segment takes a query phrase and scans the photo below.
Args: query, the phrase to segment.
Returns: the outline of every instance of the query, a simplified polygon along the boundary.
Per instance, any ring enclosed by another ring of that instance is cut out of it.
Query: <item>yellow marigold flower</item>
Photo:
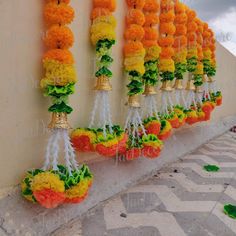
[[[75,130],[74,130],[71,135],[71,138],[80,136],[84,136],[82,135],[89,137],[90,141],[93,143],[95,143],[96,139],[96,134],[93,132],[85,129],[79,128]]]
[[[114,28],[116,27],[117,23],[116,19],[113,15],[109,15],[107,16],[101,16],[97,18],[94,20],[93,21],[93,25],[99,24],[100,23],[105,23],[109,24]]]
[[[53,60],[46,59],[42,61],[46,72],[45,76],[41,81],[41,87],[44,88],[48,85],[63,86],[64,86],[70,83],[75,83],[76,81],[76,71],[74,66],[72,65],[67,64],[63,64],[57,61]]]
[[[87,193],[89,186],[89,182],[85,179],[81,181],[80,180],[80,184],[79,182],[76,186],[74,186],[69,189],[65,191],[66,198],[73,199],[73,198],[82,197]]]
[[[94,46],[100,40],[106,39],[111,40],[115,40],[116,36],[115,31],[112,25],[108,23],[102,22],[92,25],[91,30],[91,40]]]
[[[166,71],[170,72],[174,72],[175,70],[175,65],[173,60],[171,59],[160,59],[160,61],[159,68],[161,72],[166,72]]]
[[[198,55],[197,47],[194,47],[188,50],[187,58],[197,57]]]
[[[65,191],[64,182],[60,180],[59,176],[55,174],[49,172],[45,172],[37,175],[33,178],[32,185],[32,190],[33,192],[38,191],[45,189],[50,189],[56,192],[60,192],[62,193]]]
[[[177,115],[183,115],[184,113],[182,110],[176,107],[175,106],[174,111]]]
[[[207,50],[205,50],[203,51],[204,59],[208,59],[211,60],[212,54],[211,50],[209,49]]]
[[[105,146],[106,147],[110,147],[114,145],[117,145],[118,143],[118,142],[117,138],[113,138],[113,139],[107,141],[101,142],[98,143],[101,144]],[[98,134],[97,139],[100,140],[98,139],[103,138],[103,134]]]
[[[145,59],[146,61],[153,60],[157,60],[159,57],[161,50],[162,49],[158,46],[151,46],[153,47],[146,48],[146,54]]]
[[[141,61],[137,63],[136,61],[135,63],[128,65],[130,64],[126,65],[125,66],[125,70],[128,71],[136,71],[140,73],[142,76],[145,72],[145,70],[144,61]]]
[[[175,53],[174,58],[175,62],[178,63],[185,63],[187,62],[186,57],[187,59],[187,49],[183,49]]]

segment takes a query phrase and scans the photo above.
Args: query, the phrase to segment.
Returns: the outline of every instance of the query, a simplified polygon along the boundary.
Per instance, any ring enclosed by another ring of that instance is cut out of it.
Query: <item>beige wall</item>
[[[44,98],[38,86],[38,82],[42,75],[41,57],[44,50],[42,40],[44,29],[42,18],[43,1],[21,0],[0,0],[0,10],[1,14],[0,29],[0,66],[1,76],[0,99],[2,114],[0,118],[0,148],[1,152],[0,159],[0,188],[17,184],[24,173],[27,169],[41,166],[43,162],[44,151],[48,135],[46,128],[48,122],[50,118],[47,109],[50,103],[48,98]],[[75,56],[79,82],[76,87],[76,94],[71,97],[71,103],[74,108],[74,112],[70,117],[70,122],[74,127],[87,125],[93,98],[93,91],[91,91],[94,82],[93,78],[94,52],[90,45],[89,38],[89,27],[90,23],[89,18],[91,5],[89,1],[80,1],[72,0],[72,4],[76,11],[76,17],[72,27],[75,34],[75,44],[72,50]],[[115,123],[123,120],[125,97],[125,81],[122,72],[122,39],[124,10],[123,7],[125,0],[120,0],[116,14],[118,21],[117,37],[118,41],[114,49],[114,53],[115,63],[113,67],[114,77],[112,82],[114,89],[111,95],[112,109]],[[236,113],[236,108],[234,104],[236,82],[235,78],[236,70],[236,62],[235,58],[219,45],[217,54],[219,65],[217,78],[224,93],[224,106],[217,110],[214,117],[216,119]],[[88,159],[88,157],[84,156],[80,159]]]

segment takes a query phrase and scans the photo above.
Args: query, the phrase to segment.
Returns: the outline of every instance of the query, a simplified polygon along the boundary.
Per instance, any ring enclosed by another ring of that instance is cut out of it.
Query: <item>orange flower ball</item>
[[[124,47],[124,52],[125,56],[128,56],[138,53],[143,50],[143,44],[140,42],[134,42],[130,41],[132,42],[127,42]]]
[[[177,24],[176,26],[176,30],[175,35],[178,36],[182,35],[186,35],[187,31],[187,27],[186,26],[181,24]]]
[[[196,19],[196,12],[193,10],[188,9],[186,13],[187,13],[189,23],[190,22],[194,20],[195,17]]]
[[[47,3],[53,3],[58,4],[58,0],[46,0]],[[69,4],[70,2],[70,0],[60,0],[60,4],[64,3],[65,4]]]
[[[201,34],[198,34],[197,37],[197,43],[201,45],[203,44],[203,38]]]
[[[164,23],[160,25],[160,32],[161,34],[174,35],[176,30],[176,28],[174,24],[172,23]]]
[[[72,31],[66,26],[61,26],[53,25],[47,32],[47,34],[45,38],[45,43],[49,48],[54,49],[60,48],[61,49],[67,49],[72,46],[74,41],[74,37]]]
[[[154,46],[158,46],[158,44],[156,40],[143,40],[142,42],[144,47],[147,48],[153,47]]]
[[[48,51],[44,54],[43,58],[44,60],[46,59],[50,59],[58,61],[61,63],[66,64],[72,64],[74,63],[74,59],[72,54],[69,50],[57,49],[53,49]]]
[[[192,32],[194,33],[189,33],[187,34],[188,42],[197,42],[197,37],[196,33]]]
[[[174,48],[180,48],[188,46],[187,45],[187,39],[185,35],[180,36],[176,37],[173,45]]]
[[[110,13],[109,9],[105,8],[95,8],[92,10],[91,17],[89,17],[93,20],[99,17],[103,16],[107,16],[111,15],[111,11]]]
[[[178,24],[186,24],[187,20],[187,15],[185,14],[178,14],[180,15],[176,15],[175,18],[175,23]]]
[[[160,52],[160,57],[164,59],[172,58],[174,54],[174,49],[171,47],[163,47],[161,53]]]
[[[48,5],[47,3],[44,9],[44,15],[46,23],[50,25],[55,24],[60,24],[64,25],[65,24],[69,24],[73,21],[74,17],[74,11],[72,7],[68,5],[64,4],[59,4],[49,3]]]
[[[198,59],[199,61],[203,60],[204,56],[203,54],[202,47],[200,46],[198,46],[197,50],[198,48]]]
[[[102,8],[106,8],[110,10],[112,12],[114,12],[116,8],[116,0],[93,0],[93,6],[95,7]]]
[[[129,12],[128,16],[126,17],[126,21],[127,25],[136,24],[142,26],[145,22],[145,17],[143,13],[140,9],[131,9]]]
[[[206,38],[210,38],[211,36],[211,35],[208,31],[204,31],[203,33],[203,37]]]
[[[159,23],[159,19],[157,15],[158,14],[153,13],[149,13],[145,15],[145,21],[144,26],[150,26],[157,25]]]
[[[188,32],[196,32],[198,28],[197,24],[193,21],[193,22],[188,23],[187,26]]]
[[[145,27],[144,29],[145,33],[144,38],[146,40],[157,40],[158,38],[158,33],[156,29],[148,27]]]
[[[163,11],[167,11],[174,10],[174,4],[175,6],[174,1],[170,0],[162,0],[161,3],[161,10]]]
[[[143,9],[143,8],[145,4],[145,0],[126,0],[127,4],[130,8]]]
[[[144,31],[143,27],[135,24],[130,25],[126,30],[125,33],[125,39],[128,40],[136,40],[141,41],[143,39],[144,35]]]
[[[180,2],[177,2],[175,5],[175,13],[178,14],[184,13],[186,8],[184,4]]]
[[[166,37],[160,36],[159,40],[158,41],[158,42],[160,46],[161,47],[165,47],[172,46],[174,42],[174,37],[172,36],[168,36]]]
[[[166,23],[173,22],[175,18],[175,16],[174,12],[170,11],[169,12],[161,13],[160,16],[160,22],[162,23]]]
[[[153,12],[158,12],[159,10],[159,6],[160,8],[158,1],[156,0],[146,0],[145,2],[144,9],[143,7],[144,11]]]

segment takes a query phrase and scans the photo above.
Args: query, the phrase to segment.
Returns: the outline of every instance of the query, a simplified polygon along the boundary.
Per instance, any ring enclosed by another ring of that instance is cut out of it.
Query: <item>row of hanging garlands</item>
[[[189,9],[185,4],[175,0],[126,0],[128,10],[125,22],[124,43],[124,69],[128,81],[128,110],[125,122],[124,128],[113,123],[109,101],[109,95],[112,90],[110,80],[114,77],[110,67],[114,61],[112,57],[112,49],[116,42],[116,20],[113,14],[116,8],[116,0],[93,0],[93,8],[91,14],[91,41],[94,47],[94,52],[96,59],[96,80],[94,105],[91,111],[88,127],[75,129],[70,135],[69,131],[70,127],[67,121],[67,115],[71,113],[73,109],[68,105],[68,96],[74,93],[76,80],[75,64],[73,56],[69,50],[74,41],[73,31],[67,26],[74,20],[74,10],[70,5],[70,0],[46,0],[44,11],[44,19],[48,28],[44,39],[47,50],[43,56],[43,66],[45,70],[45,75],[40,82],[45,95],[51,98],[52,104],[48,111],[52,113],[52,120],[49,126],[51,133],[47,146],[45,156],[45,162],[43,168],[28,171],[22,182],[22,194],[28,200],[47,208],[53,208],[66,203],[80,203],[86,198],[93,181],[93,177],[87,165],[80,166],[75,159],[75,152],[96,152],[103,157],[124,159],[130,161],[142,157],[150,159],[158,158],[164,146],[163,142],[171,136],[173,129],[177,129],[186,124],[191,125],[196,123],[210,120],[212,111],[218,106],[222,104],[222,93],[216,89],[216,82],[214,78],[216,71],[215,53],[216,49],[214,34],[207,24],[201,21],[193,10]],[[59,164],[60,150],[62,144],[64,164]],[[161,93],[161,107],[159,110],[156,97],[159,92]],[[188,75],[187,85],[183,84],[185,75]],[[141,105],[140,96],[144,96],[144,101]],[[156,90],[161,83],[160,91]]]

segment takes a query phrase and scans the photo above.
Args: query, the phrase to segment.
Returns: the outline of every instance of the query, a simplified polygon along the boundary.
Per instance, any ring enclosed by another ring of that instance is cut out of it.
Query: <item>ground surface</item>
[[[91,211],[82,221],[76,220],[70,224],[54,233],[53,236],[62,236],[66,235],[75,236],[186,236],[236,236],[236,220],[231,219],[223,213],[223,206],[228,203],[236,205],[236,134],[229,132],[215,139],[204,145],[197,150],[158,172],[155,176],[108,201],[98,208]],[[220,171],[213,173],[206,172],[202,167],[207,164],[216,165],[220,167]]]

